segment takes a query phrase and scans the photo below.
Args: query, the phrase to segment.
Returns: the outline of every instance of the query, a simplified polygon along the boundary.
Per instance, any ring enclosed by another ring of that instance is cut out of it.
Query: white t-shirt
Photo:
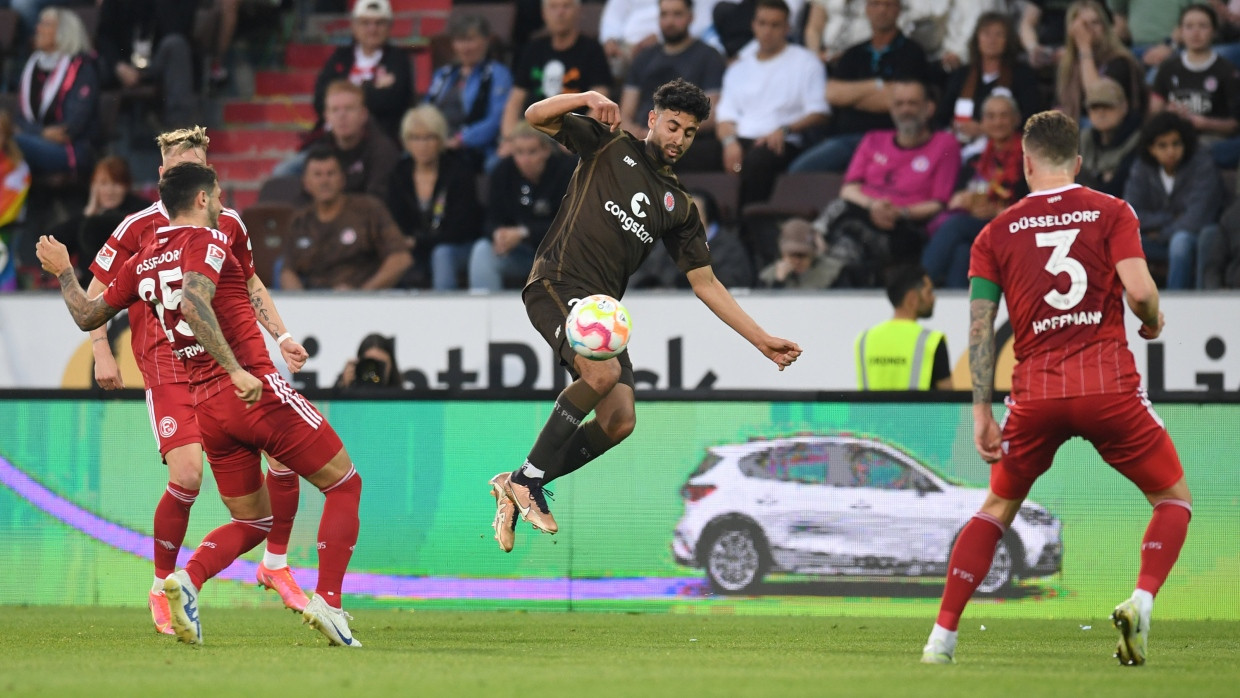
[[[825,67],[816,55],[802,46],[789,44],[780,54],[764,61],[757,60],[756,50],[742,51],[737,60],[724,73],[719,105],[717,109],[718,121],[736,123],[738,136],[742,138],[756,138],[765,136],[812,113],[830,114],[825,94],[827,75]]]

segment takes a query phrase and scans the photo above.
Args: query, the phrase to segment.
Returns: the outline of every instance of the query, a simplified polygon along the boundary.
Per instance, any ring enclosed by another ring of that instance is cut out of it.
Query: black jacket
[[[192,42],[195,12],[186,10],[187,0],[103,0],[98,12],[98,26],[96,34],[97,49],[101,63],[102,85],[106,88],[117,87],[119,83],[115,71],[116,65],[131,58],[135,31],[152,38],[152,52],[156,51],[163,37],[172,34],[180,34]]]
[[[394,84],[384,88],[375,88],[372,82],[363,83],[365,102],[371,118],[390,139],[400,142],[399,131],[400,122],[407,110],[413,105],[415,98],[414,76],[409,57],[403,50],[389,43],[384,46],[379,66],[394,77]],[[319,118],[316,130],[322,128],[327,86],[335,80],[347,79],[355,61],[355,43],[336,49],[321,70],[316,80],[314,99],[314,106]]]
[[[476,179],[472,171],[449,153],[444,153],[441,157],[430,210],[424,212],[419,205],[413,185],[413,159],[407,156],[399,161],[391,177],[387,200],[388,208],[401,231],[417,242],[412,254],[420,262],[428,261],[432,248],[441,243],[468,244],[480,236],[482,217],[477,195]]]

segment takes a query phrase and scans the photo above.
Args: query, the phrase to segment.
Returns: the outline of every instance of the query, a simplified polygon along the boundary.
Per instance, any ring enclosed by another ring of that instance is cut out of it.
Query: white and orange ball
[[[595,294],[579,300],[571,309],[565,323],[566,339],[577,354],[591,360],[605,360],[620,354],[627,345],[631,332],[631,322],[628,312],[618,300],[603,294]]]

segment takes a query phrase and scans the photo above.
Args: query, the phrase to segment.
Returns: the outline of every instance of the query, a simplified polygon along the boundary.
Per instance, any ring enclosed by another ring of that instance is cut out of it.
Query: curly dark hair
[[[656,91],[653,98],[653,103],[656,110],[670,110],[684,112],[692,115],[701,123],[710,117],[711,107],[709,99],[702,89],[680,78],[661,85]]]
[[[1183,146],[1183,155],[1181,159],[1181,164],[1186,163],[1191,160],[1195,153],[1198,143],[1197,131],[1190,122],[1174,112],[1168,110],[1164,110],[1152,116],[1142,128],[1137,151],[1141,160],[1154,167],[1158,167],[1158,163],[1150,151],[1151,147],[1158,138],[1166,134],[1174,132],[1179,133]]]

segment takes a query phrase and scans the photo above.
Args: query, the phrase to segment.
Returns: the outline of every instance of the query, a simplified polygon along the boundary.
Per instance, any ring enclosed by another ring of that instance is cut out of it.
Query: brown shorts
[[[575,362],[580,356],[570,346],[564,335],[564,329],[570,307],[576,300],[588,297],[594,293],[575,286],[541,279],[527,285],[523,291],[522,298],[530,321],[551,348],[556,352],[562,366],[566,367],[574,379],[581,377],[575,367]],[[634,371],[627,348],[615,357],[620,363],[621,373],[618,382],[631,388],[635,386]]]

